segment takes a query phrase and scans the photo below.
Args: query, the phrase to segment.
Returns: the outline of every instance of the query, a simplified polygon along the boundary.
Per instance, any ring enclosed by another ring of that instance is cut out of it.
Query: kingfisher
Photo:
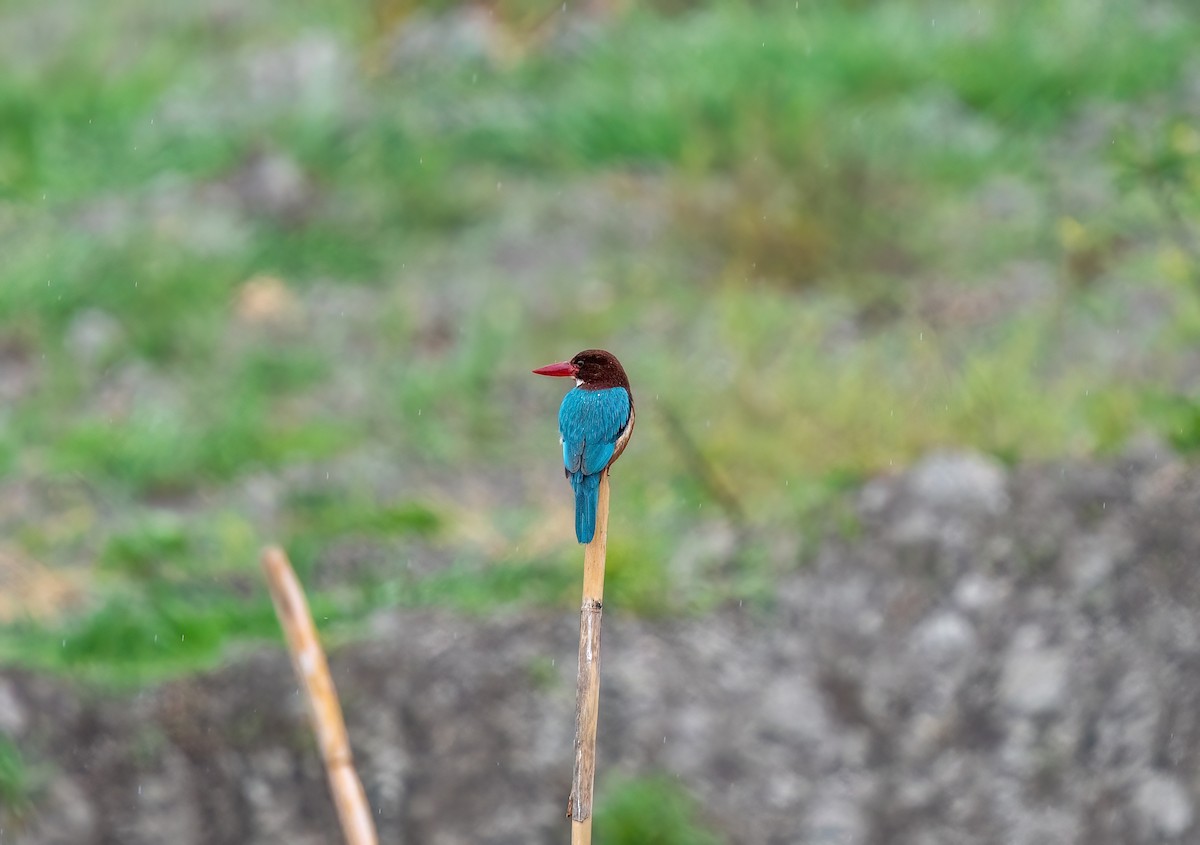
[[[575,378],[576,386],[566,394],[559,409],[559,425],[565,472],[575,494],[575,529],[578,542],[584,544],[591,542],[595,534],[599,486],[602,475],[622,453],[629,441],[634,425],[634,406],[629,380],[617,358],[606,350],[590,349],[578,353],[572,359],[532,370],[537,375]]]

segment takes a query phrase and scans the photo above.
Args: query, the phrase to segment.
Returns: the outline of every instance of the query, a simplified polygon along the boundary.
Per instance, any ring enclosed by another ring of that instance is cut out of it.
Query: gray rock
[[[868,841],[868,823],[857,803],[851,797],[839,793],[849,791],[843,788],[827,789],[816,797],[808,817],[803,842],[813,845],[865,845]]]
[[[36,842],[40,845],[77,845],[95,840],[98,819],[92,798],[76,780],[67,776],[59,776],[53,780],[40,800],[36,813],[20,841]]]
[[[284,152],[273,150],[260,150],[250,156],[231,178],[231,186],[247,213],[292,222],[300,221],[306,214],[314,196],[314,190],[302,168],[294,158]]]
[[[763,726],[780,737],[803,741],[817,741],[828,729],[828,723],[818,693],[807,678],[797,675],[775,678],[763,689],[761,716]],[[704,736],[697,736],[697,741],[703,741]]]
[[[1188,773],[1200,771],[1200,663],[1190,659],[1200,638],[1200,547],[1200,469],[1151,461],[1023,467],[1009,475],[969,470],[971,494],[955,498],[928,480],[937,459],[906,474],[878,480],[878,505],[864,508],[861,534],[824,541],[811,566],[780,570],[771,611],[726,605],[702,617],[639,619],[606,607],[598,788],[617,775],[664,773],[700,799],[704,819],[731,845],[803,842],[974,845],[1086,842],[1090,845],[1181,845],[1194,839],[1196,790]],[[367,627],[369,638],[330,654],[358,765],[383,840],[451,844],[545,842],[560,840],[571,753],[577,615],[573,608],[480,618],[409,608],[379,615]],[[269,649],[246,653],[226,668],[129,695],[83,691],[63,680],[0,669],[23,718],[20,747],[32,770],[68,772],[38,793],[35,817],[19,844],[175,841],[225,845],[334,841],[338,824],[286,654]],[[896,523],[921,512],[935,545],[913,547],[896,540]]]
[[[714,567],[728,562],[736,552],[738,539],[736,531],[725,522],[714,522],[698,527],[683,538],[678,549],[671,559],[670,570],[674,577],[685,579],[701,578]]]
[[[1004,582],[978,573],[968,573],[957,583],[953,594],[956,604],[966,612],[983,612],[1001,605],[1011,592],[1010,586]]]
[[[135,809],[127,815],[132,823],[123,838],[131,843],[177,843],[181,845],[200,845],[204,826],[197,810],[196,800],[199,784],[194,781],[195,774],[185,758],[173,749],[164,753],[160,770],[141,779],[127,795],[129,806]]]
[[[859,492],[858,503],[860,512],[867,515],[881,514],[893,501],[896,486],[891,478],[879,478],[868,481]]]
[[[939,611],[924,621],[914,632],[913,645],[920,656],[939,664],[954,662],[960,659],[974,647],[976,638],[972,626],[962,615],[953,611]]]
[[[14,684],[0,677],[0,734],[5,734],[9,736],[20,736],[24,731],[27,724],[27,717],[25,709],[17,695]]]
[[[177,174],[167,173],[157,178],[146,196],[142,199],[139,214],[158,236],[175,243],[190,251],[206,255],[221,255],[233,253],[243,248],[248,240],[246,220],[232,191],[220,185],[197,186]]]
[[[1064,563],[1069,575],[1073,589],[1080,593],[1086,593],[1099,587],[1108,582],[1116,565],[1117,557],[1123,550],[1121,541],[1100,536],[1085,536],[1068,546]]]
[[[1004,704],[1018,713],[1028,716],[1037,716],[1055,712],[1062,707],[1067,688],[1069,663],[1067,654],[1062,649],[1043,647],[1018,641],[1010,651],[1003,667],[999,693]]]
[[[28,347],[18,341],[9,341],[5,338],[0,338],[0,403],[16,403],[32,393],[40,380],[40,369],[35,358]]]
[[[936,510],[958,512],[975,512],[993,515],[1003,513],[1009,505],[1004,468],[997,462],[976,453],[949,452],[934,454],[920,461],[909,474],[908,487],[920,503]]]
[[[67,328],[65,340],[68,350],[79,365],[87,367],[96,367],[103,357],[113,351],[122,339],[123,331],[118,321],[106,312],[94,308],[83,311],[75,316]]]
[[[459,65],[466,61],[480,61],[490,59],[501,47],[501,28],[490,10],[483,6],[466,6],[441,15],[418,13],[407,17],[397,29],[389,51],[389,60],[394,70],[411,66],[442,65]]]
[[[305,111],[314,116],[327,116],[336,112],[351,98],[347,93],[353,89],[353,61],[343,44],[328,32],[313,31],[288,44],[248,55],[243,62],[241,82],[247,104],[259,108],[282,108]]]
[[[1174,838],[1182,835],[1192,826],[1194,814],[1192,798],[1179,780],[1166,774],[1155,773],[1141,782],[1137,789],[1134,804],[1140,819],[1146,829],[1156,834]]]

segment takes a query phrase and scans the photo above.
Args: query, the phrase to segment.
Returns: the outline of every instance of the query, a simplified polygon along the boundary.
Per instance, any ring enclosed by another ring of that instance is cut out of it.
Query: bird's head
[[[535,374],[550,376],[575,378],[577,385],[586,389],[601,389],[619,387],[630,388],[628,378],[622,366],[615,356],[604,350],[593,349],[580,352],[568,361],[553,364],[533,370]]]

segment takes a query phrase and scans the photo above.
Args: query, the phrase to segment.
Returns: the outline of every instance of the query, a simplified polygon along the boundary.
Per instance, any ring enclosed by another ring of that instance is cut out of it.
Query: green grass
[[[320,458],[337,452],[354,439],[340,422],[313,420],[297,424],[287,421],[273,421],[249,399],[246,404],[213,408],[215,419],[185,419],[180,415],[149,412],[119,424],[93,419],[74,423],[56,448],[55,468],[89,477],[103,477],[148,494],[190,488],[198,483],[227,480],[253,468],[278,466],[284,462]]]
[[[94,609],[70,623],[50,627],[30,622],[8,626],[0,640],[0,658],[6,663],[56,671],[116,690],[214,667],[239,643],[281,640],[273,607],[251,571],[238,576],[226,572],[219,578],[165,576],[139,588],[107,586]],[[366,579],[352,589],[309,590],[310,608],[326,640],[335,644],[362,633],[362,623],[372,611],[385,607],[442,607],[473,614],[487,614],[518,606],[560,606],[574,591],[574,570],[559,565],[512,563],[486,566],[459,566],[426,578],[397,578],[376,582]]]
[[[596,841],[602,845],[719,845],[724,839],[706,828],[698,818],[701,814],[697,804],[678,783],[664,776],[629,779],[605,783],[599,795],[596,813]]]
[[[0,819],[10,825],[18,824],[32,807],[32,802],[37,786],[37,774],[31,771],[20,751],[13,742],[6,737],[0,735]]]
[[[262,542],[285,542],[328,622],[349,637],[364,614],[383,606],[441,606],[482,613],[510,605],[572,606],[578,561],[556,463],[554,417],[561,386],[529,376],[529,368],[595,344],[615,349],[633,375],[639,431],[616,473],[608,600],[639,614],[704,613],[734,598],[769,606],[774,581],[803,562],[772,559],[770,537],[796,531],[811,539],[838,521],[845,487],[946,444],[980,449],[1010,462],[1115,451],[1133,434],[1150,429],[1189,451],[1200,437],[1186,354],[1200,332],[1194,228],[1200,213],[1200,136],[1181,99],[1200,21],[1187,5],[1089,2],[658,3],[601,21],[588,38],[542,41],[534,23],[560,7],[537,0],[500,3],[499,53],[389,66],[386,56],[399,6],[250,5],[228,20],[206,8],[56,0],[39,12],[61,22],[60,36],[30,52],[17,41],[0,56],[0,388],[14,371],[29,383],[0,408],[0,473],[16,486],[82,482],[86,500],[13,528],[14,541],[40,562],[90,573],[92,590],[73,622],[27,621],[0,629],[0,655],[65,672],[142,679],[212,664],[236,641],[276,635],[254,560]],[[723,562],[679,550],[724,514],[661,414],[668,407],[749,516],[748,540]],[[261,155],[287,157],[312,201],[297,216],[244,197],[247,168]],[[279,314],[247,317],[241,302],[249,279],[278,276],[289,298]],[[0,32],[19,33],[41,6],[12,2],[0,10]],[[85,335],[95,314],[112,330],[89,352]],[[1136,295],[1156,300],[1157,315],[1129,305]],[[334,60],[303,65],[326,48]],[[254,81],[284,79],[273,93]]]

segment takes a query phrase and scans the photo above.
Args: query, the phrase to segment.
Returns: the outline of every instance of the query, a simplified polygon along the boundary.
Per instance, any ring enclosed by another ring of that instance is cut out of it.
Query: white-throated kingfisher
[[[569,361],[553,364],[533,370],[534,374],[575,378],[576,386],[566,394],[559,409],[559,425],[565,472],[575,494],[575,528],[578,543],[590,543],[595,535],[599,485],[602,475],[621,454],[629,441],[634,425],[634,405],[628,377],[616,357],[604,350],[592,349],[580,352]]]

